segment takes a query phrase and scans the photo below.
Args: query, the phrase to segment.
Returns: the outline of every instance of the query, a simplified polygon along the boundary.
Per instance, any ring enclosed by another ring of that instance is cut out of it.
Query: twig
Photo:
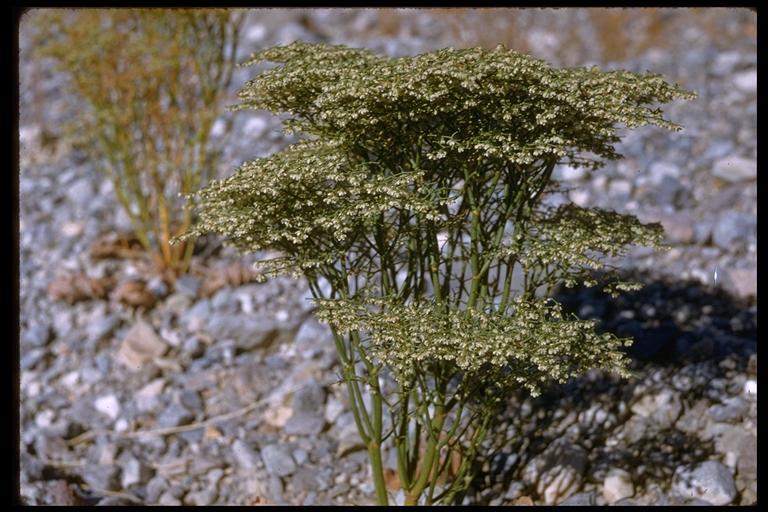
[[[82,487],[94,494],[108,496],[124,498],[129,500],[135,503],[143,503],[141,499],[133,495],[127,493],[102,489],[95,488],[90,486],[86,484],[83,484]]]
[[[150,436],[165,435],[199,429],[233,418],[247,414],[259,406],[269,402],[269,396],[262,399],[240,409],[207,419],[203,421],[181,426],[128,432],[116,432],[112,430],[91,430],[77,436],[67,441],[68,445],[73,446],[90,439],[99,434],[110,435],[114,435],[126,438],[137,438],[143,436]],[[288,389],[286,393],[293,393],[308,386],[308,383]]]

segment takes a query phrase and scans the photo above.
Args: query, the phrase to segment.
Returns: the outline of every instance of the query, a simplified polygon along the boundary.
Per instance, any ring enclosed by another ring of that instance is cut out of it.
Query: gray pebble
[[[290,475],[296,470],[296,466],[289,449],[286,446],[273,444],[264,446],[261,451],[261,456],[266,467],[269,473],[278,476],[286,476]]]
[[[736,248],[745,248],[750,239],[755,238],[756,232],[756,217],[731,210],[721,214],[713,230],[712,235],[713,241],[716,245],[725,250],[732,251]]]
[[[161,413],[157,419],[157,422],[160,427],[175,427],[187,424],[194,420],[195,415],[186,408],[180,404],[173,402],[165,409]]]
[[[112,491],[119,490],[120,486],[120,471],[118,467],[113,465],[92,465],[84,467],[81,471],[81,476],[85,482],[92,488],[99,490],[105,490]]]
[[[46,323],[36,323],[31,327],[24,330],[21,337],[21,342],[25,345],[37,348],[42,348],[50,342],[52,338],[52,331],[50,325]]]
[[[253,470],[261,466],[261,458],[255,450],[251,448],[249,444],[239,438],[232,444],[232,452],[238,466],[246,470]]]
[[[581,493],[573,494],[565,500],[558,504],[560,506],[595,506],[595,494],[592,492],[583,492]]]
[[[176,292],[192,297],[196,296],[201,285],[200,279],[191,275],[187,274],[177,278],[175,284],[175,288]]]
[[[121,464],[122,476],[121,481],[123,489],[127,489],[134,485],[144,483],[151,479],[154,473],[153,469],[142,462],[131,456],[123,460]]]

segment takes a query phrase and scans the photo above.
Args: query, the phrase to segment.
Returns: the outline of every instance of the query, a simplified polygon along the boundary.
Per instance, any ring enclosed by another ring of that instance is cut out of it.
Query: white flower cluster
[[[628,344],[629,340],[620,339],[609,333],[599,334],[594,332],[595,321],[564,318],[559,304],[552,300],[514,301],[512,315],[474,310],[446,309],[433,301],[405,304],[393,297],[318,301],[318,317],[342,332],[365,332],[366,352],[391,368],[400,379],[406,381],[424,369],[428,363],[441,362],[457,368],[467,380],[508,368],[516,369],[508,377],[537,395],[543,384],[553,380],[563,383],[569,378],[594,368],[600,368],[627,376],[626,359],[617,349]]]

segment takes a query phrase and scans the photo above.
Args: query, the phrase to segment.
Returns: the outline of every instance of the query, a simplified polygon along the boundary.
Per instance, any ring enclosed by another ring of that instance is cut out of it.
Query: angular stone
[[[748,268],[733,268],[725,269],[723,283],[724,287],[731,293],[738,297],[746,298],[749,297],[756,297],[757,291],[757,270],[755,265]]]
[[[657,424],[662,429],[671,427],[680,416],[682,412],[682,403],[680,399],[679,393],[669,390],[663,390],[655,395],[645,395],[631,406],[632,412],[641,417],[647,418]]]
[[[239,467],[246,470],[253,470],[258,468],[262,459],[255,450],[251,448],[249,444],[239,438],[232,444],[232,453]]]
[[[157,419],[157,422],[160,427],[175,427],[187,424],[194,420],[195,415],[183,406],[180,404],[174,402],[164,410],[162,412]]]
[[[216,313],[208,320],[207,331],[217,340],[234,340],[238,347],[248,350],[262,347],[271,343],[278,333],[274,321],[267,316],[259,316],[222,313]]]
[[[37,323],[24,331],[23,332],[21,338],[23,344],[31,347],[40,348],[46,346],[51,341],[53,333],[49,324]]]
[[[628,472],[618,468],[614,468],[609,471],[604,480],[603,485],[603,496],[608,504],[613,504],[623,499],[628,498],[633,496],[635,492],[631,476]]]
[[[127,489],[131,486],[149,481],[152,477],[155,470],[133,457],[128,457],[121,463],[122,475],[121,481],[123,489]]]
[[[560,503],[559,506],[595,506],[595,497],[594,493],[590,492],[583,492],[581,493],[573,494],[565,500]]]
[[[651,164],[648,171],[649,175],[649,179],[652,185],[657,186],[661,184],[665,177],[676,179],[679,178],[681,172],[679,166],[670,162],[665,162],[655,162]]]
[[[725,399],[724,399],[722,404],[713,405],[707,410],[707,414],[715,421],[724,422],[735,420],[740,418],[748,412],[749,404],[742,397],[730,397]]]
[[[296,435],[313,436],[319,434],[323,429],[325,425],[325,420],[322,414],[301,413],[297,414],[293,413],[287,421],[284,428],[285,433],[292,435]]]
[[[757,175],[757,164],[756,160],[733,155],[717,160],[714,164],[712,174],[731,183],[754,180]]]
[[[119,467],[112,465],[90,465],[82,468],[81,476],[85,482],[94,490],[101,490],[114,491],[120,489],[119,472]]]
[[[756,92],[757,84],[757,72],[755,68],[750,70],[744,71],[737,73],[733,76],[733,84],[739,89],[747,93],[752,93]]]
[[[188,274],[180,277],[176,280],[175,284],[175,288],[176,292],[186,295],[190,297],[195,297],[200,289],[201,284],[201,280],[194,276]]]
[[[261,456],[267,470],[270,474],[282,477],[291,475],[296,470],[296,466],[289,449],[285,446],[279,445],[267,445],[262,448],[261,452]]]
[[[750,240],[756,236],[756,217],[738,212],[733,210],[728,210],[720,215],[712,231],[712,238],[714,243],[719,247],[726,250],[731,251],[737,248],[742,248],[746,246]]]
[[[661,223],[664,229],[666,240],[673,243],[687,244],[692,242],[694,238],[694,221],[691,216],[685,213],[675,213],[671,214],[664,214],[658,215],[656,220]]]
[[[142,412],[150,411],[161,404],[159,397],[163,390],[166,384],[165,379],[159,378],[150,382],[138,391],[135,396],[136,407]]]
[[[139,321],[131,327],[125,337],[117,354],[117,360],[131,370],[139,370],[146,363],[165,354],[168,348],[167,344],[157,335],[152,327],[147,322]]]
[[[535,485],[539,495],[543,496],[546,505],[555,505],[578,490],[582,486],[584,472],[587,464],[587,455],[585,450],[579,446],[573,444],[563,437],[551,443],[542,454],[533,459],[523,471],[523,480]]]
[[[121,408],[120,407],[120,403],[118,399],[113,393],[96,399],[94,402],[94,408],[114,421],[119,416]]]
[[[737,492],[732,475],[722,463],[715,461],[707,461],[695,466],[689,466],[680,468],[676,471],[673,483],[673,490],[682,497],[701,499],[718,506],[730,504],[736,496]]]

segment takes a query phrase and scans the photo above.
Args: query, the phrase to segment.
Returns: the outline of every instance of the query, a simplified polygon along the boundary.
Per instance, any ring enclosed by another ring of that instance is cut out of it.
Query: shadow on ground
[[[635,341],[628,351],[635,377],[625,380],[598,372],[592,372],[563,386],[554,386],[533,400],[522,392],[512,397],[500,417],[488,458],[469,492],[473,503],[486,504],[500,493],[511,498],[514,494],[542,499],[533,485],[524,483],[523,469],[556,441],[565,439],[586,456],[584,483],[601,483],[609,467],[631,469],[635,487],[642,490],[649,481],[669,482],[676,467],[708,460],[715,452],[713,445],[663,422],[638,422],[629,407],[634,397],[664,388],[679,389],[684,409],[712,392],[711,383],[731,372],[755,372],[749,357],[756,352],[756,301],[735,298],[722,290],[704,286],[698,282],[652,278],[646,273],[633,272],[625,277],[645,284],[641,290],[625,293],[615,299],[602,293],[599,286],[559,291],[554,297],[563,304],[564,312],[599,320],[598,331],[633,337]],[[623,425],[623,440],[617,443],[612,434]],[[567,454],[558,464],[569,463]],[[517,492],[507,492],[511,484]]]

